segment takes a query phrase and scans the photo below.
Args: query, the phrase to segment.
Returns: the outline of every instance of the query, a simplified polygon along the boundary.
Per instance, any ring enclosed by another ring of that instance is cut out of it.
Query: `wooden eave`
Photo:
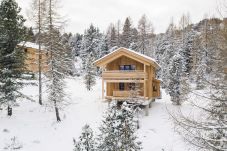
[[[148,66],[152,65],[153,66],[156,68],[160,67],[154,62],[146,58],[131,52],[124,48],[119,48],[118,50],[114,52],[109,55],[105,56],[102,58],[94,62],[95,65],[101,67],[105,67],[106,65],[107,64],[117,59],[122,56],[124,56],[128,57],[132,59]]]

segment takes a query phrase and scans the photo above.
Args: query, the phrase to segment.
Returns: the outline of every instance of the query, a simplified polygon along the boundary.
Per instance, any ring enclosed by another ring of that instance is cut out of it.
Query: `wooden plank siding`
[[[157,66],[158,66],[156,62],[152,62],[152,60],[148,61],[149,58],[145,57],[143,60],[143,57],[137,55],[137,53],[134,54],[124,48],[122,48],[110,55],[101,59],[98,60],[95,64],[103,69],[102,76],[103,83],[105,83],[106,87],[105,88],[106,92],[105,96],[103,96],[104,92],[102,92],[102,97],[105,98],[109,99],[120,98],[125,98],[129,97],[130,93],[130,85],[131,83],[135,83],[139,84],[139,87],[140,91],[139,95],[145,99],[152,99],[160,96],[160,81],[156,79],[156,72]],[[120,70],[120,66],[125,66],[127,65],[132,65],[136,68],[132,70]],[[123,90],[120,90],[119,85],[119,83],[123,84],[124,88]]]
[[[24,48],[25,56],[26,54],[25,62],[26,68],[27,70],[32,72],[35,73],[39,71],[38,62],[39,58],[39,54],[37,49],[33,48]],[[41,55],[41,66],[42,72],[44,72],[48,71],[49,67],[48,69],[48,56],[49,56],[47,52],[42,50]]]

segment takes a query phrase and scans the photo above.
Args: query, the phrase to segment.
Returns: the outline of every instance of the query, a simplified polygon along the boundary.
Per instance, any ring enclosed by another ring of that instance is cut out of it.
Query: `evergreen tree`
[[[42,35],[45,29],[46,21],[45,19],[47,14],[46,15],[47,11],[47,1],[45,0],[33,0],[32,3],[32,9],[31,13],[29,13],[31,19],[35,24],[35,29],[37,32],[37,33],[34,40],[35,40],[36,44],[37,42],[39,46],[38,50],[39,49],[38,53],[39,53],[38,63],[39,75],[39,103],[40,105],[44,104],[42,102],[42,63],[41,58],[42,60],[41,44],[42,46],[45,40],[42,36]]]
[[[35,40],[35,35],[33,31],[33,28],[31,27],[26,29],[26,34],[27,36],[26,41],[33,42],[34,44]]]
[[[77,34],[71,37],[70,40],[70,45],[72,48],[72,49],[74,56],[80,56],[81,44],[83,35],[82,37],[82,35],[77,33]]]
[[[131,42],[129,48],[133,50],[137,50],[138,48],[138,32],[136,28],[133,28],[131,32]]]
[[[93,63],[95,60],[95,59],[92,53],[91,53],[87,56],[86,61],[85,73],[84,78],[86,87],[88,91],[92,90],[92,88],[95,84],[96,83],[95,74],[95,69],[96,69],[93,64]]]
[[[95,139],[94,138],[93,132],[89,125],[85,125],[82,129],[82,131],[81,136],[80,136],[78,141],[75,141],[74,139],[74,147],[75,145],[74,151],[96,151]]]
[[[70,40],[72,36],[72,35],[70,32],[69,34],[65,33],[61,36],[61,41],[63,45],[64,49],[64,55],[66,59],[66,62],[65,62],[67,69],[66,67],[67,73],[67,74],[71,76],[75,75],[75,67],[74,62],[75,58],[74,60],[75,57],[72,46],[71,47],[71,42]]]
[[[119,150],[118,143],[118,137],[119,133],[117,127],[117,108],[116,104],[113,104],[113,102],[105,113],[104,118],[104,119],[99,129],[101,133],[100,134],[98,138],[99,146],[98,144],[98,149],[101,151],[115,151]]]
[[[108,45],[110,49],[116,46],[118,46],[118,45],[117,30],[116,30],[114,25],[111,24],[109,31],[107,34],[108,36]]]
[[[99,52],[98,48],[101,36],[100,32],[99,34],[99,29],[94,27],[91,23],[90,28],[86,30],[83,37],[81,45],[81,51],[80,56],[83,62],[82,61],[84,70],[86,66],[86,62],[87,54],[93,53],[92,54],[92,56],[96,58],[94,59],[98,59],[99,53]]]
[[[62,109],[64,104],[66,104],[65,99],[65,95],[66,95],[64,91],[65,86],[65,82],[64,80],[65,78],[68,74],[68,66],[71,62],[72,63],[70,59],[67,54],[65,54],[67,48],[65,46],[62,40],[62,36],[60,32],[59,33],[58,25],[59,21],[55,19],[57,12],[57,11],[55,7],[57,3],[56,2],[55,0],[48,0],[47,3],[48,12],[47,21],[48,25],[46,31],[46,41],[45,45],[47,50],[50,55],[49,62],[49,69],[47,73],[46,74],[48,78],[48,84],[47,82],[48,90],[48,95],[49,93],[48,99],[51,105],[54,109],[55,110],[56,118],[57,121],[61,121],[60,115],[59,113],[59,109]]]
[[[226,88],[227,82],[225,79],[226,74],[225,74],[223,69],[226,56],[223,55],[227,49],[226,40],[223,35],[226,31],[221,30],[218,32],[213,32],[213,39],[216,44],[215,55],[210,56],[211,58],[210,71],[209,76],[206,76],[202,79],[209,90],[208,93],[203,94],[199,94],[200,98],[204,100],[198,100],[205,102],[202,104],[196,104],[194,107],[199,110],[200,115],[197,119],[187,116],[181,115],[174,117],[174,121],[179,125],[178,130],[184,137],[188,141],[193,145],[198,148],[204,150],[223,151],[227,150],[227,101],[226,103],[227,97],[227,90]]]
[[[138,46],[138,50],[143,54],[147,54],[149,50],[148,51],[149,39],[149,35],[153,34],[153,29],[152,25],[148,19],[147,18],[145,14],[141,17],[141,18],[138,23],[139,39]]]
[[[176,36],[176,29],[175,25],[171,22],[165,34],[157,36],[156,39],[156,46],[155,55],[158,62],[161,66],[161,69],[159,73],[162,80],[163,85],[162,83],[163,88],[167,88],[172,86],[170,85],[169,84],[169,70],[171,58],[173,57],[176,51],[176,44],[175,40]]]
[[[100,127],[101,134],[99,135],[99,139],[100,143],[98,147],[98,150],[103,151],[124,151],[129,150],[136,151],[141,150],[141,143],[137,141],[137,137],[135,135],[136,125],[134,119],[134,114],[132,110],[127,103],[123,103],[121,109],[118,109],[116,105],[112,104],[109,109],[108,109],[103,121],[102,125]]]
[[[121,46],[126,47],[124,48],[129,48],[132,41],[132,25],[131,21],[129,17],[127,17],[124,24],[123,29],[122,35],[121,38]]]
[[[17,3],[13,0],[2,0],[0,7],[0,104],[8,106],[8,115],[11,116],[12,114],[12,109],[17,99],[21,95],[17,92],[24,86],[22,80],[24,79],[23,74],[25,70],[25,66],[24,61],[25,57],[22,48],[18,48],[17,46],[20,42],[24,41],[26,37],[25,34],[26,33],[24,24],[25,20],[24,20],[23,16],[19,15],[21,9],[19,8]]]
[[[180,81],[182,69],[182,58],[179,54],[175,54],[177,55],[174,55],[172,59],[171,60],[171,61],[169,69],[169,85],[168,89],[170,97],[171,97],[171,101],[175,104],[177,105],[181,105],[181,98],[180,98],[181,96],[180,83],[181,85]]]
[[[103,35],[102,36],[99,42],[98,47],[99,55],[98,53],[98,58],[104,57],[103,56],[108,54],[109,52],[108,41],[107,36]]]

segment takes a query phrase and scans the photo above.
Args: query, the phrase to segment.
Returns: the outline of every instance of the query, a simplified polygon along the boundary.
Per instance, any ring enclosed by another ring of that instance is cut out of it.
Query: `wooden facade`
[[[36,73],[39,71],[39,50],[37,45],[33,43],[29,42],[25,42],[27,43],[23,43],[19,44],[19,47],[22,47],[25,53],[26,57],[25,62],[26,68],[29,72]],[[47,51],[43,49],[41,51],[41,68],[42,72],[44,72],[48,71],[49,67],[48,69],[48,59],[49,55]]]
[[[151,58],[129,49],[123,48],[119,48],[111,53],[95,61],[95,65],[102,68],[102,98],[109,99],[125,99],[129,97],[132,91],[132,85],[134,86],[136,84],[139,90],[139,94],[138,98],[150,99],[154,99],[160,96],[160,80],[156,79],[156,70],[160,66]]]

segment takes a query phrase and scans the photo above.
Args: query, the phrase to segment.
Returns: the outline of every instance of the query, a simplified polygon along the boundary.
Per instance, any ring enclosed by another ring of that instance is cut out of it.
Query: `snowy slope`
[[[18,107],[14,107],[13,117],[8,118],[5,111],[0,111],[0,151],[5,150],[3,149],[12,137],[16,136],[18,140],[24,147],[19,151],[72,151],[73,147],[73,143],[72,141],[73,137],[77,138],[80,134],[82,126],[86,123],[90,124],[93,129],[97,132],[97,128],[102,118],[102,114],[109,105],[101,100],[101,81],[99,78],[96,85],[90,93],[85,88],[82,78],[77,78],[75,79],[69,79],[66,81],[68,85],[67,91],[70,95],[70,105],[61,112],[61,116],[63,120],[61,123],[56,123],[54,112],[47,106],[40,107],[37,102],[33,102],[26,100],[21,101]],[[149,116],[141,116],[141,127],[138,131],[138,135],[143,144],[143,151],[162,151],[163,148],[166,151],[183,151],[187,150],[182,138],[173,132],[173,125],[165,108],[174,108],[169,101],[169,97],[163,93],[163,99],[157,100],[152,105]],[[29,94],[29,95],[37,100],[38,88],[33,86],[24,88],[23,93]]]

